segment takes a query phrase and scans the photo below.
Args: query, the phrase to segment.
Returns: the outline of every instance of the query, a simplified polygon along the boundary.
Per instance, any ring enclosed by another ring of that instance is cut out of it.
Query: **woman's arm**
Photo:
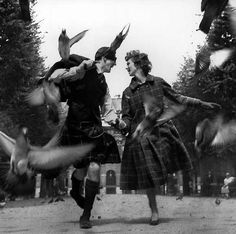
[[[177,102],[175,103],[186,105],[192,107],[202,107],[206,109],[209,109],[220,108],[220,105],[210,102],[206,102],[196,98],[192,98],[187,96],[182,95],[173,90],[169,84],[163,80],[162,79],[162,83],[164,94],[165,96],[172,101]]]

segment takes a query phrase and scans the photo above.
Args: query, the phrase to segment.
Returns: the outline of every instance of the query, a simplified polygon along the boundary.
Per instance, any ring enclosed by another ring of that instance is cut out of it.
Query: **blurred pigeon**
[[[158,106],[154,97],[147,95],[144,98],[145,117],[142,122],[138,125],[134,133],[133,134],[133,138],[137,138],[145,134],[151,133],[150,132],[155,126],[163,124],[171,119],[172,119],[182,112],[186,109],[186,106],[182,104],[175,103],[166,98],[166,103],[169,103],[168,104],[161,113],[161,109]]]
[[[60,94],[59,89],[53,82],[49,82],[44,80],[40,86],[32,91],[26,95],[25,99],[30,105],[35,106],[46,104],[48,112],[48,120],[57,125],[60,121],[60,112],[61,108],[60,101]]]
[[[30,105],[35,106],[46,104],[55,104],[59,103],[60,99],[60,95],[59,88],[52,82],[43,81],[41,86],[40,86],[28,94],[27,93],[26,100]]]
[[[70,53],[70,47],[77,42],[82,39],[88,30],[85,30],[81,32],[72,38],[71,39],[67,36],[66,31],[67,30],[63,29],[59,37],[58,42],[58,50],[60,55],[62,59],[67,61],[69,59]]]
[[[216,198],[215,203],[216,205],[220,205],[221,204],[221,200],[218,198]]]
[[[62,169],[69,166],[83,157],[90,151],[92,150],[93,146],[92,144],[79,145],[79,146],[58,147],[57,144],[60,138],[60,129],[54,136],[46,145],[42,147],[34,146],[30,145],[28,140],[27,133],[28,131],[26,127],[21,127],[15,141],[0,131],[0,145],[5,152],[10,158],[10,164],[7,171],[1,172],[0,173],[2,189],[8,192],[14,192],[15,194],[19,194],[30,193],[34,187],[34,183],[33,179],[36,173],[46,173],[50,174],[52,171],[55,175],[52,176],[57,176],[54,171],[58,172]]]
[[[195,146],[198,151],[199,151],[205,148],[203,147],[210,146],[218,146],[222,145],[223,146],[229,143],[234,142],[236,141],[236,122],[235,120],[227,121],[229,122],[224,122],[223,116],[219,115],[215,118],[216,119],[210,120],[206,118],[201,122],[197,124],[195,136]]]
[[[230,59],[233,57],[235,57],[235,48],[225,48],[213,51],[206,45],[204,45],[200,50],[196,57],[195,66],[195,75],[193,78],[198,75],[204,75],[207,71],[211,71],[218,68],[219,69],[221,69],[224,64]]]
[[[181,194],[175,199],[177,200],[181,200],[181,202],[183,198],[183,194]]]
[[[112,51],[116,51],[120,46],[123,41],[126,37],[128,33],[130,28],[130,24],[129,24],[125,26],[122,30],[116,37],[112,43],[111,42],[110,49]],[[127,26],[126,32],[124,32],[124,31]]]
[[[201,11],[205,13],[204,14],[199,26],[199,29],[203,32],[207,34],[208,34],[209,31],[212,23],[215,18],[217,18],[217,16],[219,16],[224,9],[228,2],[228,0],[202,0],[201,5]]]
[[[234,37],[236,36],[236,4],[235,0],[229,0],[228,5],[229,3],[229,9],[228,13],[229,11],[230,24]]]

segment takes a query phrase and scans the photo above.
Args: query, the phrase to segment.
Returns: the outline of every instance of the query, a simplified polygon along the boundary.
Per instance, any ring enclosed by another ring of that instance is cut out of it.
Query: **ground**
[[[41,199],[18,200],[13,202],[8,202],[4,208],[0,209],[0,233],[18,233],[35,234],[82,233],[123,233],[143,233],[147,234],[151,233],[166,234],[197,234],[201,233],[214,234],[221,234],[236,233],[236,199],[220,199],[220,205],[215,204],[215,198],[185,197],[181,200],[176,200],[176,197],[170,196],[157,196],[160,215],[160,224],[156,226],[152,226],[148,225],[150,212],[147,203],[146,195],[122,194],[119,195],[103,195],[100,199],[96,199],[96,201],[92,215],[93,228],[88,230],[81,230],[78,222],[81,211],[70,197],[66,197],[64,202],[56,202],[49,204]]]

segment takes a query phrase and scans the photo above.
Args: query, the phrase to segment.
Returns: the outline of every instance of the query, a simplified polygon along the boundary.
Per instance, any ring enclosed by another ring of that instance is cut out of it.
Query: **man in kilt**
[[[120,158],[118,148],[114,138],[110,135],[104,132],[101,119],[101,110],[104,111],[105,118],[112,122],[116,118],[109,93],[108,87],[105,78],[104,73],[109,73],[112,67],[116,65],[116,51],[110,49],[110,47],[102,47],[95,53],[95,61],[85,59],[80,65],[70,68],[70,70],[62,74],[59,80],[55,81],[56,86],[59,88],[61,101],[67,101],[68,109],[68,113],[62,131],[61,145],[70,145],[88,143],[94,143],[95,147],[86,157],[74,165],[76,169],[72,175],[72,189],[70,193],[72,197],[83,210],[83,214],[80,218],[80,228],[91,228],[90,216],[96,194],[98,193],[100,178],[100,165],[104,163],[120,163]],[[84,184],[84,179],[86,175],[85,188],[85,196],[82,196],[81,189]]]
[[[159,222],[159,217],[155,195],[155,189],[158,188],[166,182],[168,173],[173,173],[180,170],[192,170],[192,164],[187,151],[179,135],[177,130],[171,121],[169,121],[159,126],[155,126],[147,133],[142,135],[137,139],[133,139],[133,134],[138,126],[145,117],[144,99],[147,94],[155,100],[155,110],[157,114],[155,120],[163,113],[168,101],[180,105],[190,106],[198,108],[202,107],[212,109],[219,106],[219,105],[184,96],[178,94],[161,78],[152,76],[149,73],[152,67],[147,55],[136,50],[128,52],[125,58],[127,62],[127,70],[132,79],[130,84],[124,91],[122,97],[122,118],[119,122],[119,126],[126,135],[126,140],[121,165],[121,175],[120,186],[122,190],[146,190],[147,195],[151,212],[150,225],[157,225]]]

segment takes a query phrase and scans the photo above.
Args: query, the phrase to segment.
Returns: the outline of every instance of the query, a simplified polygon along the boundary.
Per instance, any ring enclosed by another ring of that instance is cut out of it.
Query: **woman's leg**
[[[146,192],[148,198],[150,209],[151,207],[151,217],[150,224],[153,225],[157,225],[159,222],[159,217],[157,205],[156,198],[155,188],[149,188],[151,189],[147,189]]]

